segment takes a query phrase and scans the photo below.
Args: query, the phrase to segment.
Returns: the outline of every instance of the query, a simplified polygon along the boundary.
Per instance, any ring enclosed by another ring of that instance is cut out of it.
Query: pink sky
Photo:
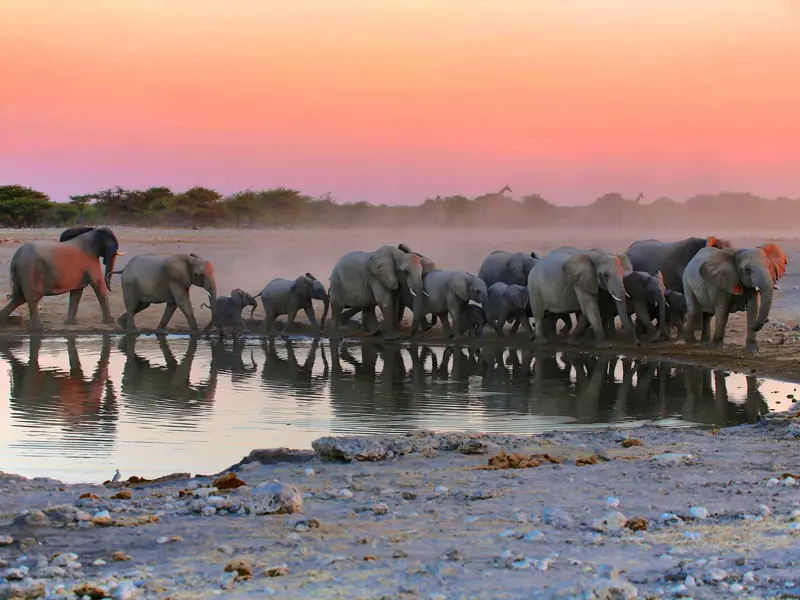
[[[117,184],[128,187],[205,185],[226,194],[243,188],[294,187],[312,195],[330,191],[343,201],[415,203],[438,194],[478,195],[510,185],[516,198],[534,191],[562,204],[586,203],[608,191],[680,198],[701,192],[733,190],[800,197],[800,2],[789,0],[290,0],[0,0],[0,183],[19,183],[42,189],[58,200]]]

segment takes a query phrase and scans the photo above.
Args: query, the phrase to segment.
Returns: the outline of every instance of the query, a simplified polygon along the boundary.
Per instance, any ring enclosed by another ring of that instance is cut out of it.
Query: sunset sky
[[[608,191],[682,198],[696,193],[731,190],[800,197],[800,0],[27,0],[0,0],[0,184],[19,183],[42,189],[58,200],[117,184],[126,187],[205,185],[223,193],[284,185],[314,195],[330,191],[343,201],[416,203],[439,194],[479,195],[510,185],[516,198],[535,191],[560,204],[583,204]]]

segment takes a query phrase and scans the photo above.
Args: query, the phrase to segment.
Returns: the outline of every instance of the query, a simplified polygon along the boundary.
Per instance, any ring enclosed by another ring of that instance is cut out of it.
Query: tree
[[[27,187],[16,185],[0,186],[0,220],[3,224],[18,228],[34,226],[42,215],[52,206],[49,195]]]
[[[76,206],[79,211],[78,222],[81,223],[83,222],[84,214],[85,207],[90,204],[95,200],[95,196],[91,194],[84,194],[82,195],[76,195],[70,196],[70,203]]]
[[[212,220],[218,213],[219,209],[218,202],[222,197],[216,190],[196,186],[183,193],[176,196],[174,200],[174,205],[177,211],[184,214],[189,218],[192,228],[196,230],[198,222],[206,222]]]
[[[252,226],[253,216],[257,208],[260,197],[258,193],[248,189],[234,194],[225,198],[224,203],[227,208],[234,217],[238,229],[242,219],[246,217]]]

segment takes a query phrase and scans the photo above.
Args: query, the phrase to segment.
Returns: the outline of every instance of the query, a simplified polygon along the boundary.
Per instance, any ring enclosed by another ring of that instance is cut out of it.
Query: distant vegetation
[[[617,193],[606,193],[587,206],[556,206],[537,194],[527,195],[518,201],[499,193],[486,194],[476,198],[461,196],[436,197],[414,206],[379,205],[364,202],[340,203],[330,194],[311,198],[297,190],[278,188],[257,191],[245,190],[225,197],[212,189],[196,187],[179,193],[165,187],[154,187],[144,190],[128,190],[117,186],[92,193],[71,196],[67,202],[53,202],[47,194],[18,185],[0,186],[0,226],[18,228],[69,226],[75,223],[133,225],[146,227],[337,228],[372,226],[491,227],[521,228],[563,226],[582,227],[676,227],[702,225],[718,228],[768,227],[772,229],[793,229],[800,216],[800,199],[768,199],[745,193],[725,193],[695,196],[681,203],[662,197],[651,203],[625,198]]]

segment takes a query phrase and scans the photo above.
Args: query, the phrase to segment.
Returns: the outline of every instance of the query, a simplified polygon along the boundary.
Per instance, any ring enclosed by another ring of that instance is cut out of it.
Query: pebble
[[[353,498],[354,495],[352,491],[346,488],[345,488],[338,490],[337,495],[340,497],[347,499]]]
[[[446,486],[441,485],[436,487],[434,490],[434,493],[438,495],[442,495],[446,494],[450,491],[449,490]]]
[[[439,593],[432,593],[428,595],[428,600],[447,600],[447,596],[443,594]]]
[[[26,572],[19,568],[10,568],[5,571],[3,575],[4,578],[9,581],[23,581],[26,577]]]
[[[287,575],[289,572],[289,567],[285,564],[278,565],[267,567],[264,571],[264,575],[268,577],[278,577]]]
[[[621,512],[613,511],[606,514],[599,518],[592,521],[591,526],[592,529],[599,532],[612,532],[621,530],[625,525],[628,519]]]
[[[683,525],[684,521],[679,517],[675,514],[670,512],[666,512],[661,515],[660,520],[663,524],[674,525],[678,526],[679,525]]]
[[[107,565],[106,561],[102,559],[99,558],[94,560],[91,564],[91,566],[98,567],[102,567]]]
[[[793,509],[789,515],[789,520],[791,521],[800,522],[800,509]]]
[[[734,593],[740,593],[744,591],[745,589],[743,585],[739,583],[734,583],[730,585],[729,590]]]
[[[306,477],[311,477],[315,475],[315,473],[314,469],[310,468],[306,468],[304,472]]]
[[[54,557],[51,562],[52,566],[62,567],[74,562],[78,560],[79,556],[74,553],[62,553]]]
[[[771,508],[766,505],[762,504],[760,505],[759,506],[759,511],[761,515],[761,516],[766,517],[771,516],[772,512]]]
[[[371,506],[371,511],[376,515],[384,515],[389,512],[389,508],[387,504],[383,503],[376,503]]]
[[[564,528],[568,528],[573,524],[573,518],[562,509],[555,507],[545,507],[542,512],[542,521],[546,524],[553,526]]]
[[[522,538],[526,541],[545,542],[546,538],[545,534],[538,530],[534,530],[525,534]]]
[[[619,507],[620,503],[620,502],[619,498],[611,496],[609,496],[606,500],[606,504],[607,508],[615,508]]]
[[[122,581],[117,586],[112,596],[114,600],[131,600],[136,597],[138,592],[135,584],[130,581]]]
[[[217,511],[215,507],[211,506],[206,506],[202,509],[201,514],[206,517],[215,515]]]
[[[718,582],[722,581],[728,577],[728,574],[725,570],[717,568],[712,568],[707,571],[704,575],[704,581],[708,583]]]
[[[1,535],[0,538],[0,547],[5,546],[9,546],[14,543],[14,539],[12,536],[8,535]]]
[[[685,461],[693,458],[693,454],[683,453],[664,453],[662,454],[653,456],[651,460],[655,462],[670,462]]]
[[[709,511],[705,507],[697,506],[690,508],[689,513],[693,518],[701,520],[709,518]]]

